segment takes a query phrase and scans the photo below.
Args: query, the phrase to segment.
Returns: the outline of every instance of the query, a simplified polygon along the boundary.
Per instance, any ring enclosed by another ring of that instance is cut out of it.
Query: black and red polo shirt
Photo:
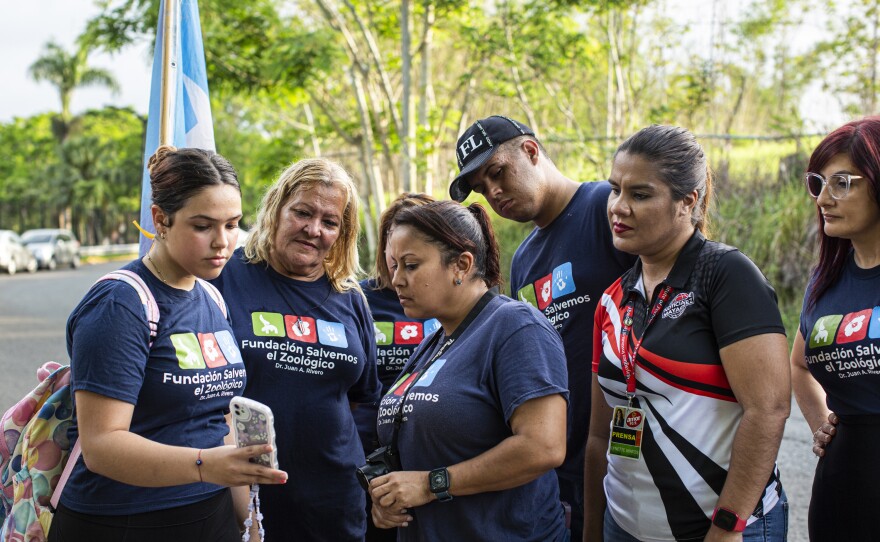
[[[636,361],[637,406],[645,410],[646,425],[642,439],[642,454],[638,461],[609,455],[607,475],[604,482],[610,514],[622,528],[643,541],[702,538],[709,529],[711,517],[727,476],[733,440],[743,412],[729,385],[720,358],[719,349],[752,336],[770,333],[785,333],[777,305],[775,292],[755,264],[733,247],[708,240],[697,231],[686,244],[666,280],[653,293],[653,299],[666,284],[673,288],[668,302],[644,336]],[[621,323],[628,301],[634,301],[633,326],[629,339],[631,345],[643,336],[651,307],[644,294],[640,260],[604,293],[595,314],[593,367],[609,406],[626,405],[626,386],[619,355]],[[776,468],[754,513],[757,518],[776,504],[782,491]]]

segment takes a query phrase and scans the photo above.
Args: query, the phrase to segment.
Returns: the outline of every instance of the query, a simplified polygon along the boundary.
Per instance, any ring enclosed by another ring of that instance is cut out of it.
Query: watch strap
[[[441,502],[447,502],[452,500],[453,496],[449,493],[450,477],[448,470],[444,467],[440,468],[434,469],[429,472],[429,489],[437,498]]]
[[[747,525],[747,521],[741,518],[732,510],[722,507],[716,507],[713,513],[712,520],[712,524],[728,532],[743,532]]]

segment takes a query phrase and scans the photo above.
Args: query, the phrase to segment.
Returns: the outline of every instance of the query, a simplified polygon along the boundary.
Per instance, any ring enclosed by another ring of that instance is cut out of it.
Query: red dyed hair
[[[808,172],[820,172],[831,159],[840,154],[845,154],[870,183],[870,193],[880,207],[880,137],[880,116],[872,116],[848,123],[830,133],[814,150],[809,161]],[[824,219],[820,210],[817,206],[818,228],[820,244],[818,264],[812,273],[812,284],[807,297],[807,308],[812,308],[827,290],[838,280],[851,248],[851,240],[826,236],[824,229]]]

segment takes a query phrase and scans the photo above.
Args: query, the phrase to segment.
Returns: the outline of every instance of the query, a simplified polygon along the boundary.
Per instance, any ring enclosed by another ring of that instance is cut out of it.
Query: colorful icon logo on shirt
[[[288,337],[293,340],[310,343],[317,343],[317,337],[315,320],[309,317],[289,315],[285,315],[284,318],[285,329]]]
[[[530,284],[526,284],[528,285],[521,287],[517,293],[517,298],[521,301],[530,305],[537,308],[537,298],[536,300],[534,285]]]
[[[218,342],[213,333],[199,333],[198,338],[206,365],[211,368],[221,367],[227,365],[227,360],[218,346]]]
[[[570,262],[567,262],[553,269],[552,278],[552,295],[553,299],[558,299],[566,295],[575,291],[575,286],[572,273],[572,266]]]
[[[422,324],[418,322],[394,322],[394,336],[396,344],[407,344],[412,345],[420,343],[424,337],[423,332]]]
[[[835,333],[842,319],[842,315],[828,315],[818,319],[810,335],[809,346],[811,348],[821,347],[831,345],[834,341]]]
[[[180,369],[202,369],[206,368],[206,364],[202,354],[202,348],[195,334],[191,333],[185,333],[181,334],[171,334],[170,339],[175,349]]]
[[[413,386],[413,388],[430,386],[441,368],[445,365],[446,359],[437,359],[424,374]]]
[[[880,337],[880,306],[873,308],[871,317],[871,321],[869,327],[868,333],[868,337],[873,339]]]
[[[266,336],[281,337],[285,336],[285,329],[283,317],[280,313],[258,312],[253,312],[252,317],[253,331],[255,336]]]
[[[847,314],[843,319],[837,334],[836,342],[839,344],[863,340],[867,335],[872,311],[869,309],[864,310]]]
[[[409,384],[413,379],[417,378],[419,373],[416,372],[411,374],[408,373],[401,376],[395,384],[389,390],[389,394],[393,394],[397,396],[402,396],[403,392],[409,387]]]
[[[517,293],[518,299],[535,307],[542,311],[548,307],[553,301],[574,292],[576,287],[573,277],[572,266],[571,262],[566,262],[553,269],[552,273],[536,280],[533,285],[527,285],[519,289]]]
[[[423,326],[424,328],[424,336],[428,336],[432,334],[438,330],[441,326],[440,322],[436,319],[432,318],[424,322]]]
[[[227,330],[221,330],[214,334],[220,349],[228,363],[232,364],[243,363],[240,352],[231,333]]]
[[[394,322],[374,322],[374,332],[377,345],[383,346],[392,344],[394,337]]]
[[[553,275],[551,274],[539,279],[535,283],[535,290],[537,298],[537,305],[538,309],[543,311],[546,307],[550,305],[554,298],[552,280]]]
[[[318,318],[317,325],[319,342],[324,345],[337,346],[335,347],[346,348],[348,344],[344,327],[341,323],[324,321]]]

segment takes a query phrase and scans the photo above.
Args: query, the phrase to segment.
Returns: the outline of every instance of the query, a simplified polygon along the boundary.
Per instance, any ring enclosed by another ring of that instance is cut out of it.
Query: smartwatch
[[[430,491],[437,497],[440,502],[447,502],[452,500],[453,496],[449,493],[450,481],[450,475],[446,467],[430,470],[428,477]]]
[[[716,507],[712,519],[712,524],[728,532],[742,532],[745,530],[747,522],[739,517],[736,513],[728,509],[721,507]]]

